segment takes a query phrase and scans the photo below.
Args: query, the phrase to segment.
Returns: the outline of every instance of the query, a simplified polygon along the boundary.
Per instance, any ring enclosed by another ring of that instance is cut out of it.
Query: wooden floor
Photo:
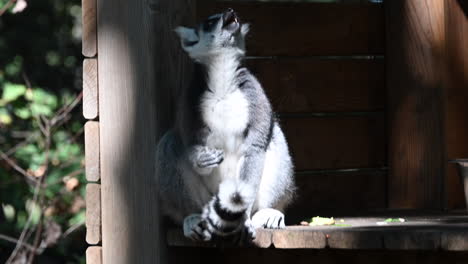
[[[347,249],[370,250],[388,249],[393,250],[432,250],[455,251],[468,251],[468,214],[452,214],[450,215],[423,215],[417,216],[393,215],[374,217],[354,217],[336,218],[338,226],[290,226],[282,230],[271,230],[261,229],[257,230],[257,237],[254,243],[254,247],[263,248],[296,249]],[[217,245],[206,243],[196,243],[183,237],[182,229],[170,229],[167,234],[167,242],[169,246],[182,247],[216,247]],[[386,219],[391,218],[403,218],[406,222],[393,222],[382,224]]]

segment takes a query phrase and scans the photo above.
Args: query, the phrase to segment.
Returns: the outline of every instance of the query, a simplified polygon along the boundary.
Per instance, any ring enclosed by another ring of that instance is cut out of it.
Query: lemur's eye
[[[206,31],[210,31],[217,21],[218,19],[216,18],[212,18],[214,19],[209,19],[209,20],[205,22],[203,26],[204,26],[204,30]]]

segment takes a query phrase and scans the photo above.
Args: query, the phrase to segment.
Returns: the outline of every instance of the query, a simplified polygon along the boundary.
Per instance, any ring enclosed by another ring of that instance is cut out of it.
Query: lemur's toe
[[[253,215],[252,220],[252,224],[255,228],[259,228],[280,229],[285,228],[285,218],[283,213],[275,209],[270,208],[266,208],[260,210]]]

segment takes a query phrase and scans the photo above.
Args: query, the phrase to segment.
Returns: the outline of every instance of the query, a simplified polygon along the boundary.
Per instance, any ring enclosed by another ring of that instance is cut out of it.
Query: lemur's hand
[[[194,146],[190,154],[190,158],[195,168],[204,169],[208,169],[216,167],[222,162],[224,158],[224,154],[223,150],[212,148],[205,146],[198,145]]]

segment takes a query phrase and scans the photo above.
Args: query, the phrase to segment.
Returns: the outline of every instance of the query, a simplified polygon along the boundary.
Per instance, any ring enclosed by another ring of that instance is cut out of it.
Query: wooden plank
[[[86,242],[89,244],[95,245],[101,242],[101,185],[91,183],[86,185]]]
[[[384,13],[381,5],[371,4],[353,4],[293,3],[278,3],[219,1],[198,1],[198,20],[204,19],[214,13],[226,10],[228,8],[233,8],[238,14],[242,20],[252,25],[247,44],[248,55],[260,56],[281,55],[297,56],[318,55],[383,54],[384,50]]]
[[[88,121],[85,125],[85,160],[86,180],[92,182],[96,182],[100,180],[100,161],[99,126],[99,122],[93,121]]]
[[[197,242],[186,238],[183,233],[182,228],[178,228],[174,229],[168,229],[166,236],[166,242],[168,245],[180,247],[198,247],[202,248],[225,247],[233,247],[233,245],[225,245],[227,244],[218,245],[213,243],[201,242]],[[272,245],[272,240],[273,230],[262,229],[258,229],[255,240],[249,246],[261,248],[268,248]]]
[[[386,208],[386,172],[368,172],[356,171],[343,173],[326,172],[319,174],[300,174],[296,175],[296,182],[298,187],[296,199],[286,211],[286,220],[288,224],[294,225],[305,219],[309,219],[313,216],[339,212],[343,214],[347,213],[360,211],[360,212]]]
[[[96,56],[97,50],[97,7],[96,0],[82,0],[82,54],[87,57],[92,57]]]
[[[334,168],[368,168],[385,166],[386,162],[386,143],[384,121],[383,116],[371,116],[365,117],[306,118],[283,118],[280,122],[284,130],[293,158],[294,164],[297,170],[327,169]]]
[[[385,248],[395,250],[434,250],[440,248],[441,237],[441,233],[438,231],[430,230],[426,230],[420,231],[418,230],[409,232],[406,230],[399,230],[401,231],[386,232],[384,236],[384,244]]]
[[[304,248],[321,249],[326,247],[327,243],[326,233],[320,232],[315,232],[305,228],[295,227],[297,228],[291,228],[280,230],[275,231],[273,235],[273,243],[276,249],[277,248],[287,249]]]
[[[386,58],[389,144],[389,203],[391,208],[427,208],[438,209],[442,208],[442,193],[446,162],[445,151],[443,91],[444,65],[444,0],[415,1],[404,0],[387,1],[385,5],[386,10],[387,48]]]
[[[176,26],[190,23],[194,13],[193,0],[148,0],[126,1],[100,0],[98,7],[98,29],[99,107],[101,158],[103,260],[104,264],[137,263],[166,263],[166,249],[163,245],[165,237],[161,228],[158,202],[155,169],[155,148],[159,138],[171,124],[171,97],[173,90],[177,90],[186,79],[186,72],[189,68],[183,63],[187,60],[173,31]]]
[[[86,251],[86,264],[101,264],[102,262],[102,247],[94,246],[90,247],[88,247]]]
[[[468,42],[468,21],[467,17],[468,11],[466,1],[448,0],[446,3],[446,40],[447,68],[445,101],[445,116],[446,118],[445,127],[447,146],[447,154],[449,159],[455,159],[468,158],[468,103],[468,62],[468,50],[466,46]],[[459,177],[452,165],[448,168],[446,180],[446,191],[447,195],[446,206],[449,209],[466,208],[463,192],[463,188]]]
[[[368,250],[373,249],[381,249],[383,244],[382,234],[381,232],[360,230],[352,231],[353,230],[339,231],[334,231],[332,230],[326,234],[327,238],[327,243],[330,248],[339,249],[364,249]]]
[[[384,60],[352,59],[326,59],[304,58],[279,58],[277,59],[254,59],[246,60],[247,67],[258,77],[271,101],[276,112],[334,112],[357,111],[384,111],[385,105]]]
[[[98,117],[98,78],[97,59],[85,59],[83,62],[83,116],[87,119],[94,119]]]
[[[442,249],[452,251],[468,251],[468,231],[464,230],[458,230],[454,231],[446,231],[442,233],[441,238],[441,245]]]

